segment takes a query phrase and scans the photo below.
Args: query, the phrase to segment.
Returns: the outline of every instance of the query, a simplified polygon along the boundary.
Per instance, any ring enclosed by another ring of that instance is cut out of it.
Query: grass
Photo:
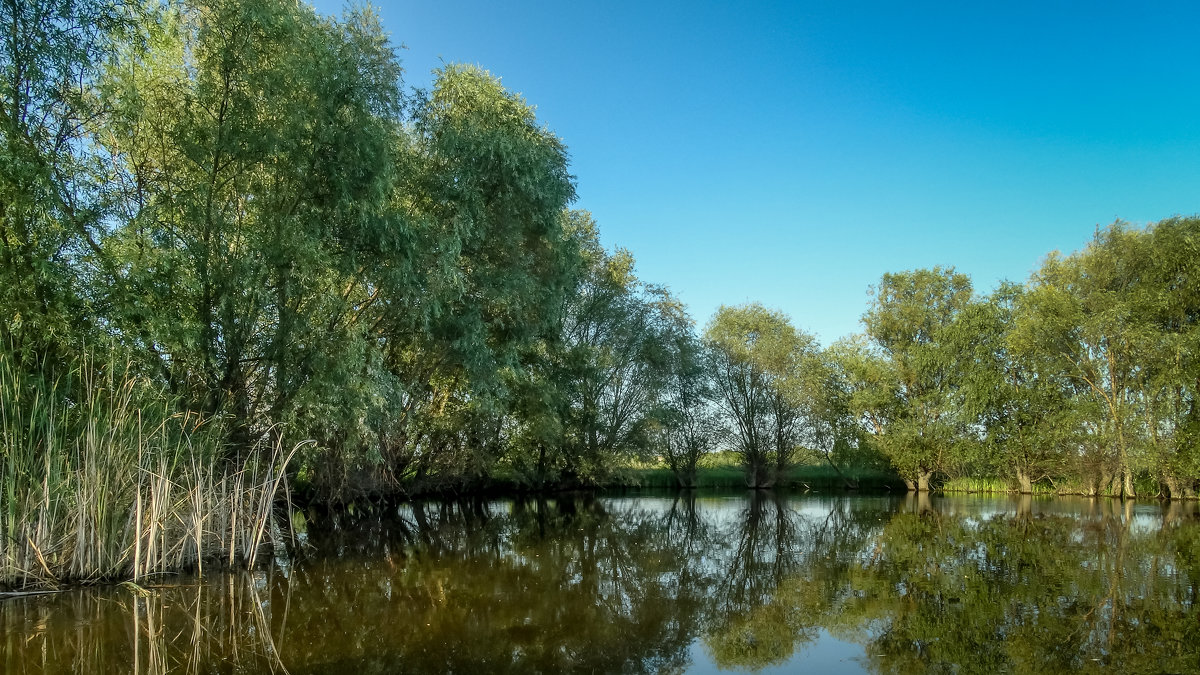
[[[1007,481],[996,478],[979,478],[964,477],[946,480],[941,486],[941,490],[945,492],[956,492],[994,494],[1006,494],[1017,493],[1019,490]],[[1054,495],[1059,493],[1053,486],[1047,483],[1039,482],[1032,485],[1032,494]]]
[[[821,490],[845,490],[845,481],[829,464],[819,464],[798,466],[792,474],[793,485],[806,489]],[[904,491],[906,487],[900,477],[891,472],[865,468],[850,467],[844,470],[846,477],[857,483],[859,490],[872,491]]]
[[[171,399],[114,357],[101,364],[84,355],[72,371],[51,382],[14,365],[8,353],[0,353],[0,585],[54,585],[66,581],[94,581],[104,579],[140,579],[156,574],[192,568],[202,572],[205,562],[253,566],[267,537],[275,499],[284,487],[284,470],[295,450],[285,452],[278,445],[256,454],[245,466],[231,467],[222,459],[220,423],[177,411]]]
[[[1015,494],[1019,492],[1018,488],[1008,481],[997,478],[956,478],[945,481],[940,488],[943,492],[975,493],[990,494]],[[1038,481],[1032,485],[1032,494],[1039,495],[1088,495],[1086,486],[1078,480],[1069,479],[1056,483],[1046,480]],[[1106,486],[1093,496],[1117,496]],[[1144,491],[1139,494],[1145,495],[1154,493]]]
[[[746,488],[745,474],[736,453],[723,451],[704,456],[697,465],[697,488]],[[784,487],[822,491],[838,491],[846,489],[844,480],[831,466],[823,465],[805,465],[794,467],[780,486]],[[673,472],[664,463],[632,466],[625,470],[613,487],[678,488],[679,484]],[[846,477],[858,482],[859,489],[869,491],[904,490],[904,482],[892,473],[868,469],[851,468],[845,471]]]

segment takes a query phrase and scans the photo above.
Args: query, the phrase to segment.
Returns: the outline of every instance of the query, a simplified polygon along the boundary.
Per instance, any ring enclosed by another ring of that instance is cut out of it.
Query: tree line
[[[76,0],[31,0],[0,7],[0,89],[0,362],[14,384],[5,390],[9,418],[42,405],[87,418],[82,401],[103,376],[137,380],[140,405],[151,399],[204,424],[214,465],[241,467],[266,451],[308,440],[288,470],[315,499],[338,501],[362,494],[503,484],[530,487],[594,484],[634,461],[662,459],[690,486],[702,456],[722,447],[737,452],[752,487],[777,485],[798,462],[892,467],[916,490],[959,479],[998,479],[1014,490],[1048,489],[1131,496],[1143,489],[1190,498],[1200,475],[1196,454],[1198,220],[1174,218],[1140,230],[1118,222],[1073,256],[1052,255],[1026,284],[1005,283],[986,296],[950,267],[885,274],[873,290],[862,333],[824,348],[781,313],[755,304],[721,308],[701,332],[668,289],[639,279],[630,252],[603,248],[593,216],[570,208],[577,191],[565,143],[537,120],[532,106],[478,66],[441,67],[427,91],[406,87],[398,53],[369,8],[327,17],[290,0],[176,0],[148,5]],[[40,483],[34,461],[13,460],[35,425],[5,423],[6,482],[33,494]]]
[[[397,51],[368,7],[329,17],[291,0],[183,0],[160,3],[34,0],[0,6],[0,89],[0,376],[4,389],[5,483],[37,502],[41,449],[51,445],[65,476],[79,468],[89,422],[113,405],[98,383],[136,381],[134,409],[165,401],[192,426],[170,432],[205,452],[209,466],[240,466],[308,439],[289,469],[313,497],[337,501],[365,493],[472,486],[494,481],[533,487],[592,482],[656,438],[652,419],[665,417],[660,389],[694,341],[686,311],[666,289],[638,280],[629,252],[605,250],[589,213],[569,210],[576,188],[564,142],[538,122],[532,106],[479,66],[445,65],[427,90],[407,88]],[[49,428],[71,429],[47,445]],[[180,426],[169,413],[160,425]]]
[[[1140,229],[1119,222],[1098,231],[1086,247],[1070,255],[1050,254],[1025,284],[1003,282],[989,294],[977,294],[967,276],[945,266],[882,275],[863,318],[864,332],[818,350],[780,314],[752,305],[721,309],[705,331],[714,353],[715,402],[726,418],[736,423],[736,445],[749,466],[758,467],[763,457],[773,461],[776,475],[788,465],[787,454],[801,448],[836,465],[885,460],[914,490],[928,490],[936,483],[1029,493],[1038,491],[1135,497],[1140,491],[1175,498],[1193,498],[1200,475],[1200,408],[1197,404],[1200,367],[1200,219],[1176,217]]]

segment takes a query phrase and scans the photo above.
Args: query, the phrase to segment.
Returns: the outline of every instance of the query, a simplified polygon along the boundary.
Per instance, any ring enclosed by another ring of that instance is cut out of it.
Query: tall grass
[[[958,492],[992,494],[1001,494],[1016,493],[1020,490],[1007,481],[996,478],[983,478],[961,477],[947,480],[940,488],[945,492]],[[1032,494],[1053,495],[1063,493],[1047,482],[1039,482],[1032,485]]]
[[[903,491],[905,486],[902,480],[893,472],[861,467],[847,467],[840,473],[827,464],[799,465],[791,471],[786,484],[801,489],[821,491],[839,491],[847,489],[847,479],[858,490],[870,492]]]
[[[846,489],[847,478],[860,490],[871,491],[904,490],[904,483],[893,473],[856,467],[847,468],[842,475],[826,464],[793,466],[776,486],[804,490],[831,491],[841,491]],[[704,455],[697,466],[697,488],[746,488],[745,471],[735,453],[724,451]],[[679,484],[673,472],[659,462],[657,465],[636,466],[626,469],[611,486],[653,488],[677,488]]]
[[[277,444],[256,454],[243,466],[231,467],[223,460],[221,450],[223,434],[217,421],[178,411],[169,396],[114,357],[100,362],[84,355],[72,370],[51,381],[18,366],[0,349],[0,585],[39,584],[121,578],[139,580],[149,575],[184,569],[200,569],[206,561],[252,565],[269,532],[268,525],[291,455]]]

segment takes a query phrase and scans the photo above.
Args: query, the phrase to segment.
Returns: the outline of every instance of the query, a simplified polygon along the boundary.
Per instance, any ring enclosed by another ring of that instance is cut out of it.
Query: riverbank
[[[783,480],[778,482],[774,487],[789,489],[836,492],[851,489],[869,492],[906,491],[902,478],[892,472],[854,467],[844,469],[842,473],[825,464],[795,466],[788,470]],[[731,452],[719,452],[702,458],[697,467],[695,488],[746,488],[745,472]],[[680,484],[673,471],[664,464],[656,463],[647,465],[637,465],[621,470],[605,488],[679,488]],[[847,488],[847,480],[855,487]]]

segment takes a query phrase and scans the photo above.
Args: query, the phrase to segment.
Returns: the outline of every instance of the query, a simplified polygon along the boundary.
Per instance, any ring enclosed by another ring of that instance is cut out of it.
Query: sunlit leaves
[[[863,319],[867,333],[888,360],[895,381],[886,385],[898,398],[896,407],[887,405],[888,426],[878,437],[879,445],[906,479],[926,490],[932,472],[945,469],[953,459],[950,446],[955,440],[957,419],[954,413],[953,391],[958,375],[954,362],[954,347],[947,338],[946,330],[971,300],[972,288],[969,277],[941,267],[884,275],[873,293],[872,305]]]
[[[759,487],[772,485],[793,462],[800,443],[806,414],[804,367],[815,351],[815,340],[809,335],[795,329],[785,315],[755,303],[733,307],[722,306],[706,327],[704,336],[712,351],[714,384],[723,412],[733,432],[731,441],[741,456],[747,472],[748,485]]]

